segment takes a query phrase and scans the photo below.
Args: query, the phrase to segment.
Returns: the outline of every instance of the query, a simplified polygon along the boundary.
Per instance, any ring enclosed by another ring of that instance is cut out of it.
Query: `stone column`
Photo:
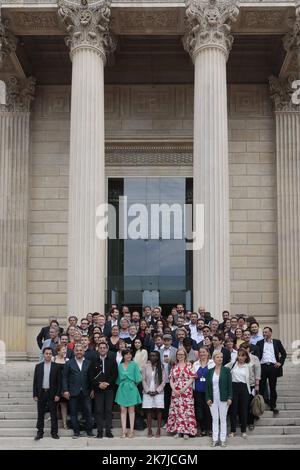
[[[4,80],[6,87],[6,103],[0,105],[0,340],[5,342],[8,357],[17,359],[26,357],[26,325],[27,303],[27,242],[28,220],[28,189],[29,167],[29,114],[30,103],[33,98],[35,81],[33,78],[21,79],[11,76]]]
[[[293,349],[292,342],[300,339],[300,106],[292,104],[291,95],[294,90],[291,85],[295,77],[291,77],[280,79],[270,76],[270,84],[271,96],[274,101],[276,128],[276,153],[277,175],[277,203],[278,225],[278,269],[279,291],[279,336],[289,353]]]
[[[229,189],[228,156],[227,103],[226,70],[226,62],[234,39],[230,34],[230,24],[237,19],[239,11],[234,0],[219,1],[215,0],[186,0],[186,12],[189,29],[184,39],[184,47],[190,54],[195,64],[194,97],[194,149],[193,153],[194,201],[194,215],[196,204],[204,204],[204,247],[198,251],[194,251],[193,262],[193,296],[194,310],[203,305],[216,317],[220,317],[223,309],[228,309],[230,305],[229,233]]]
[[[87,0],[81,0],[81,3],[72,3],[66,0],[59,0],[58,4],[59,8],[58,13],[69,34],[66,38],[66,43],[69,47],[72,64],[71,123],[70,146],[69,207],[68,268],[68,312],[82,315],[89,312],[98,311],[104,312],[105,296],[106,254],[106,242],[96,237],[96,210],[99,205],[105,203],[105,165],[104,108],[104,66],[107,52],[113,49],[113,43],[108,31],[110,12],[110,2],[105,0],[97,1],[89,5]]]

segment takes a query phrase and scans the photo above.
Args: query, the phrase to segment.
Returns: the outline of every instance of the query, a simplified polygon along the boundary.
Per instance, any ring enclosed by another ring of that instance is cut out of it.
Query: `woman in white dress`
[[[152,410],[157,409],[157,428],[156,437],[160,437],[162,417],[162,412],[164,408],[164,388],[166,380],[164,369],[161,364],[160,355],[158,351],[152,351],[149,356],[149,360],[142,370],[143,398],[143,402],[142,406],[147,412],[148,437],[153,437],[152,428]]]

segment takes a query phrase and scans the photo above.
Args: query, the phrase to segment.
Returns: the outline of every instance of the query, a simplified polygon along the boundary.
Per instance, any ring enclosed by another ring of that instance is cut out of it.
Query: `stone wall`
[[[277,288],[276,175],[274,147],[274,123],[267,87],[258,85],[228,85],[230,171],[231,271],[232,311],[236,313],[254,314],[266,324],[276,325],[278,310]],[[63,321],[66,316],[67,240],[68,172],[70,97],[70,87],[38,87],[31,122],[30,216],[28,262],[29,271],[28,292],[28,349],[33,355],[36,349],[34,338],[37,331],[49,315],[56,315]],[[193,86],[175,85],[144,86],[140,85],[120,86],[106,86],[106,138],[108,142],[152,141],[192,143]],[[182,168],[182,176],[192,174],[192,161],[186,156]],[[165,165],[172,165],[170,158]]]

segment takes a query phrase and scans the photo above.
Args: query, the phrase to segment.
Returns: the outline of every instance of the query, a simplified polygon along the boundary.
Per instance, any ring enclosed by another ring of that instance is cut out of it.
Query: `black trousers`
[[[92,432],[92,421],[91,400],[88,394],[86,397],[81,391],[80,394],[76,396],[71,396],[69,401],[70,405],[70,411],[72,428],[75,434],[79,434],[80,430],[80,426],[78,420],[78,412],[80,406],[82,410],[84,415],[85,420],[86,430],[89,434]]]
[[[268,365],[266,364],[262,364],[261,367],[260,393],[263,396],[265,396],[267,381],[268,380],[270,392],[270,405],[271,409],[276,408],[277,394],[276,390],[277,380],[278,369],[275,368],[273,364]]]
[[[105,426],[106,431],[110,431],[112,427],[112,412],[114,397],[114,389],[107,389],[95,392],[95,415],[97,426],[98,432],[102,433]]]
[[[212,430],[212,419],[210,410],[205,398],[205,392],[202,392],[194,391],[195,414],[198,423],[202,432],[206,431],[209,432]]]
[[[170,384],[171,383],[166,383],[164,389],[164,406],[163,417],[164,421],[167,421],[169,413],[169,411],[171,400],[172,390]]]
[[[50,412],[51,422],[51,434],[57,434],[58,432],[57,406],[57,404],[54,400],[50,398],[50,392],[42,390],[42,395],[38,398],[37,407],[38,414],[37,425],[37,429],[39,434],[44,434],[44,418],[47,408]]]
[[[248,411],[249,401],[249,394],[247,386],[245,383],[240,383],[232,382],[233,393],[233,397],[232,401],[230,417],[231,427],[231,432],[235,433],[237,424],[237,415],[239,415],[239,420],[241,428],[241,432],[244,433],[246,432],[247,424]]]

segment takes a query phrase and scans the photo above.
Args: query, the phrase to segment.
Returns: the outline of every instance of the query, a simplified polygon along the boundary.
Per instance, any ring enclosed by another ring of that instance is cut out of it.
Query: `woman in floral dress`
[[[175,437],[180,437],[183,435],[184,439],[188,439],[191,436],[195,436],[197,431],[197,426],[195,417],[193,391],[192,385],[195,378],[195,374],[191,363],[187,362],[187,354],[184,348],[179,348],[176,354],[176,363],[172,368],[170,374],[170,385],[172,389],[172,393],[171,402],[167,424],[167,431],[170,433],[175,433]]]

